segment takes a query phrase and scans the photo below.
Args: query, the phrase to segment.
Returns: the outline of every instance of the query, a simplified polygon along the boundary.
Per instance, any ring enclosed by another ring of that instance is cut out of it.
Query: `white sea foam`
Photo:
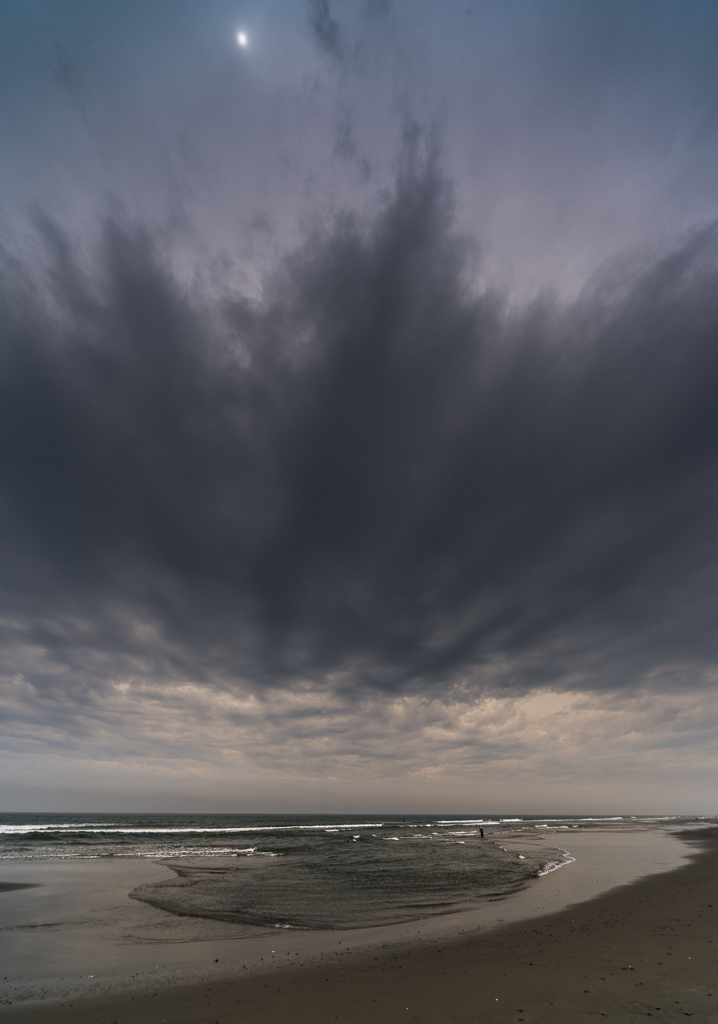
[[[72,849],[65,851],[59,851],[55,848],[39,847],[31,853],[24,853],[20,856],[15,852],[0,854],[0,861],[9,860],[45,860],[49,858],[56,860],[62,859],[75,860],[142,858],[170,859],[188,857],[214,857],[229,856],[266,857],[271,858],[284,856],[280,853],[260,850],[256,848],[246,848],[226,847],[222,848],[194,847],[135,847],[128,850],[118,849],[107,849],[98,851],[97,847],[91,848],[96,852],[86,852],[82,850]]]
[[[439,820],[434,824],[443,825],[498,825],[502,824],[502,820],[480,819],[454,819],[450,820]]]
[[[620,821],[624,820],[622,816],[616,816],[614,817],[586,817],[578,819],[581,821]]]
[[[112,823],[77,823],[75,824],[59,823],[43,825],[42,824],[4,825],[0,825],[0,834],[21,834],[32,832],[69,830],[73,831],[103,828],[112,828]]]
[[[539,876],[544,876],[557,870],[566,865],[574,862],[575,858],[570,855],[567,851],[559,851],[565,855],[560,861],[548,861],[538,873]]]
[[[341,824],[328,829],[326,824],[318,824],[275,826],[261,826],[171,827],[121,827],[109,824],[99,825],[89,823],[73,825],[0,825],[0,834],[20,835],[41,832],[65,830],[94,834],[188,834],[192,833],[217,834],[290,831],[294,830],[337,831],[361,828],[382,827],[383,823],[357,824]]]

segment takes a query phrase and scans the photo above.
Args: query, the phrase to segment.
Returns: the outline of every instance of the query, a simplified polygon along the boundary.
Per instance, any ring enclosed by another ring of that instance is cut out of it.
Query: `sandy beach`
[[[718,1021],[718,829],[700,829],[669,835],[663,832],[614,835],[610,833],[571,836],[576,861],[509,898],[491,903],[478,916],[466,915],[406,928],[368,929],[363,933],[263,933],[241,944],[226,923],[178,919],[135,901],[122,900],[97,924],[73,929],[79,943],[64,960],[56,950],[53,966],[41,962],[58,943],[38,928],[17,929],[3,948],[17,950],[14,963],[3,957],[6,985],[2,1013],[8,1021],[96,1024],[159,1022],[253,1022],[376,1021],[573,1021],[602,1015],[613,1021],[634,1021],[639,1015],[673,1022],[692,1014],[699,1021]],[[165,870],[160,865],[131,863],[117,879],[117,865],[98,869],[108,874],[94,889],[98,901],[107,897],[106,879],[112,873],[120,891],[142,871],[146,876]],[[127,929],[157,924],[152,914],[169,930],[150,943],[138,932],[133,943]],[[40,864],[22,865],[26,879],[6,869],[7,884],[29,884],[31,872],[42,882]],[[639,844],[654,854],[649,877],[635,877],[647,867],[635,858]],[[5,892],[2,900],[31,900],[43,887]],[[103,952],[101,937],[115,930],[120,940]],[[93,967],[80,982],[77,957]]]

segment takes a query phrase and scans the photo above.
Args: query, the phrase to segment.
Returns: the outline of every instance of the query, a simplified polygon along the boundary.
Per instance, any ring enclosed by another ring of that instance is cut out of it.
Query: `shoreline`
[[[608,830],[571,837],[573,847],[585,840],[586,850],[577,860],[521,891],[478,910],[454,916],[437,929],[437,921],[415,922],[400,934],[396,927],[369,930],[372,936],[329,933],[304,933],[301,956],[296,949],[298,933],[276,932],[263,935],[253,958],[242,955],[234,973],[226,967],[233,946],[239,943],[228,935],[197,938],[186,944],[172,971],[162,974],[158,946],[150,946],[156,969],[138,972],[123,988],[106,984],[109,979],[88,979],[83,991],[70,985],[63,991],[45,991],[44,1001],[31,997],[32,987],[15,991],[11,1006],[6,1003],[3,1010],[8,1019],[28,1022],[69,1021],[143,1020],[141,1006],[154,1008],[146,1020],[199,1021],[221,1020],[237,1010],[237,999],[248,1008],[244,1019],[260,1022],[289,1012],[282,1004],[282,992],[307,992],[307,1021],[317,1019],[310,1000],[326,998],[353,978],[352,990],[363,990],[364,1010],[378,1019],[370,990],[374,985],[385,991],[390,976],[423,990],[433,974],[435,987],[456,1002],[464,981],[478,972],[497,984],[494,975],[516,958],[518,938],[542,929],[552,920],[551,929],[571,935],[571,962],[581,959],[573,932],[603,932],[606,912],[599,905],[617,900],[629,905],[641,887],[680,888],[700,864],[712,864],[712,885],[718,877],[718,829],[700,828],[679,833],[649,832],[652,850],[659,852],[661,836],[681,851],[682,868],[667,866],[648,876],[628,878],[595,877],[596,894],[587,891],[587,873],[597,873],[606,860],[605,849],[617,835]],[[457,1020],[477,1020],[469,993],[465,993],[466,1016],[452,1016]],[[458,963],[470,966],[447,987],[447,979]],[[594,919],[592,927],[574,928],[574,919],[588,915]],[[533,974],[533,965],[513,964],[513,972]],[[208,964],[210,952],[218,953],[219,965]],[[337,1016],[339,1020],[354,1020],[344,1008]],[[389,1006],[393,1000],[390,984],[383,997]],[[210,1012],[205,1001],[208,988],[213,992]],[[498,949],[504,950],[501,959],[489,966]],[[296,1014],[293,1002],[291,1013],[293,1022],[306,1019]],[[427,989],[420,1002],[437,998]],[[418,1015],[415,1020],[437,1020],[445,1018]],[[503,1020],[494,1005],[490,1019]],[[593,867],[587,854],[591,843],[594,851]],[[697,855],[689,848],[698,845],[706,848]],[[622,838],[624,846],[631,834],[624,832]],[[437,958],[443,965],[437,976]],[[520,1003],[517,1011],[529,1012]],[[507,996],[491,997],[500,1002]]]

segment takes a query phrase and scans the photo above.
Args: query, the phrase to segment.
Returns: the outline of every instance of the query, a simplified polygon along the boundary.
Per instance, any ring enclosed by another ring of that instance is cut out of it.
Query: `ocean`
[[[489,899],[499,899],[525,886],[533,878],[558,869],[573,858],[561,848],[559,836],[577,829],[640,824],[639,818],[577,818],[354,815],[138,814],[0,814],[0,861],[145,857],[161,861],[174,872],[168,879],[140,886],[129,895],[172,914],[237,922],[244,925],[286,929],[344,929],[398,923],[461,912]]]

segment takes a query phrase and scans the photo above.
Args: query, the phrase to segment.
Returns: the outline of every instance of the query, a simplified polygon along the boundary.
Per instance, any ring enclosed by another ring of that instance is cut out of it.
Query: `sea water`
[[[467,910],[486,899],[498,899],[523,887],[531,878],[556,869],[571,859],[557,844],[556,831],[622,823],[620,818],[525,818],[409,816],[153,814],[0,814],[0,859],[27,859],[145,857],[160,860],[173,871],[172,877],[137,887],[130,895],[173,914],[285,929],[345,929],[417,920]]]

